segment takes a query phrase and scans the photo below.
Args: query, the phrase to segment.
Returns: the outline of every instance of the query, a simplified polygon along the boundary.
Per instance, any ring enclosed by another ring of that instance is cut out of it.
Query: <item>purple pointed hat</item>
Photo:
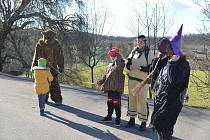
[[[183,56],[183,54],[180,49],[181,47],[182,32],[183,24],[182,24],[177,33],[178,34],[176,34],[170,38],[171,43],[174,53],[179,56]]]

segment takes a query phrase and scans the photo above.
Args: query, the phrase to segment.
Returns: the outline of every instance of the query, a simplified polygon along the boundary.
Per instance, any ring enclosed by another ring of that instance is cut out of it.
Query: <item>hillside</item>
[[[12,33],[15,35],[16,48],[17,46],[20,53],[21,51],[23,59],[27,65],[28,69],[29,68],[31,63],[35,46],[35,45],[39,38],[41,38],[41,35],[39,30],[31,29],[27,29],[29,30],[23,30],[16,32]],[[193,35],[189,35],[183,36],[183,45],[182,50],[189,55],[195,55],[195,51],[197,53],[203,54],[201,53],[204,52],[208,51],[208,47],[207,46],[210,45],[210,42],[204,41],[203,40],[204,35],[198,34],[191,34]],[[103,51],[98,53],[106,53],[110,48],[111,47],[115,46],[119,48],[125,58],[126,58],[133,47],[134,47],[135,43],[135,38],[131,37],[122,37],[106,36],[102,36],[106,38],[106,40],[101,47],[103,47]],[[78,39],[74,37],[76,33],[69,33],[70,38],[68,39],[70,40],[66,45],[66,42],[62,42],[59,33],[57,36],[60,41],[60,43],[64,49],[65,61],[66,64],[71,65],[78,62],[77,56],[71,53],[75,51],[74,41]],[[20,59],[14,59],[14,56],[13,58],[8,60],[9,64],[5,65],[4,70],[5,72],[12,71],[20,71],[24,70],[23,62],[20,61]],[[6,43],[6,51],[11,55],[15,56],[18,54],[17,53],[14,47],[14,43],[13,45],[11,39],[8,39]],[[150,46],[152,51],[154,45],[153,40],[153,38],[151,38],[151,44]],[[102,61],[103,60],[107,61],[106,57],[103,57]],[[206,43],[207,44],[204,49],[204,43]],[[206,35],[207,39],[209,35]]]

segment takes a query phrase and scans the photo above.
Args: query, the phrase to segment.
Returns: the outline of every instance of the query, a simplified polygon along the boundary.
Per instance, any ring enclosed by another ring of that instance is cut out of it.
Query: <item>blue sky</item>
[[[131,25],[130,20],[132,16],[134,16],[133,8],[140,4],[136,3],[139,1],[144,1],[142,0],[96,0],[97,4],[95,4],[99,7],[106,8],[109,14],[108,24],[107,29],[110,28],[108,29],[112,28],[108,35],[119,36],[126,36],[130,37],[132,36],[136,36],[129,28]],[[175,12],[174,23],[173,25],[170,29],[167,34],[168,35],[170,36],[176,32],[182,23],[184,24],[183,29],[183,34],[195,33],[199,33],[198,31],[202,26],[202,19],[201,7],[196,4],[191,0],[162,0],[165,4],[166,2],[170,10],[169,14],[170,13],[174,14]],[[145,1],[154,3],[154,2],[158,0],[145,0]],[[205,3],[203,2],[199,2],[203,5]],[[145,34],[144,32],[141,33]]]

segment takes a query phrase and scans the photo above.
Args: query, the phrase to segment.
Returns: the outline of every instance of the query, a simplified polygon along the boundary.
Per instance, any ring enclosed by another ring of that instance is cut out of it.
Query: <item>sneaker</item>
[[[112,121],[112,117],[107,116],[105,117],[100,121],[103,122],[111,122]]]
[[[141,131],[141,132],[146,130],[146,122],[142,122],[138,130]]]
[[[135,118],[130,118],[129,122],[125,125],[126,128],[130,128],[135,126]]]
[[[115,122],[115,126],[120,126],[120,123],[121,119],[120,118],[116,118]]]

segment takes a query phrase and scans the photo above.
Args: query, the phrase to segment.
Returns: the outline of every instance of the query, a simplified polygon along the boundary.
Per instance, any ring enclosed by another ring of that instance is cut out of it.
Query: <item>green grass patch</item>
[[[201,71],[195,70],[197,71],[191,71],[190,81],[189,86],[188,92],[189,96],[189,101],[186,103],[185,104],[189,106],[204,108],[210,108],[210,85],[208,85],[209,81],[208,74],[209,76],[209,72],[207,71]],[[194,75],[196,76],[193,76]]]
[[[108,63],[102,62],[103,63],[99,63],[99,65],[94,68],[94,80],[95,82],[103,77],[103,76],[106,72],[106,70]],[[91,86],[91,69],[87,67],[86,69],[79,72],[81,77],[82,77],[83,81],[83,86],[90,88]],[[126,94],[128,94],[128,84],[127,80],[128,82],[127,75],[127,70],[124,70],[125,77],[125,81],[124,92]]]
[[[198,79],[194,78],[191,74],[190,79],[190,81],[188,91],[189,98],[188,102],[185,102],[185,105],[190,106],[204,108],[210,108],[210,85],[205,88],[203,86],[205,85],[198,85],[202,87],[198,87],[197,83],[196,85],[195,83],[196,79],[198,83],[199,83]],[[90,88],[91,86],[91,72],[90,68],[83,66],[83,69],[78,71],[79,75],[82,80],[82,85],[79,86],[82,86]],[[96,81],[102,78],[106,71],[107,65],[108,64],[104,62],[100,62],[99,65],[94,68],[94,81]],[[209,81],[208,75],[207,77],[208,72],[197,71],[193,71],[190,73],[195,74],[196,72],[196,77],[197,75],[200,79],[204,79],[204,80],[207,84]],[[128,94],[128,82],[127,71],[125,67],[124,72],[124,73],[126,77],[125,81],[124,94]],[[99,87],[95,87],[96,89]],[[149,93],[148,96],[149,98]]]

